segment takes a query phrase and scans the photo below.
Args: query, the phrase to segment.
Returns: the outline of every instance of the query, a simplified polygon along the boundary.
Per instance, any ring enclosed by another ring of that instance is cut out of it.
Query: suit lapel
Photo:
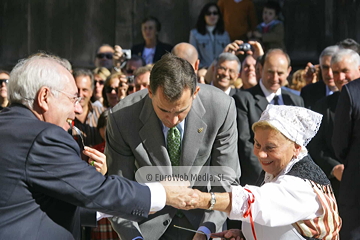
[[[185,125],[184,138],[182,144],[181,165],[188,166],[192,166],[198,153],[203,138],[207,130],[207,125],[202,119],[202,118],[206,111],[202,103],[199,94],[193,102],[191,109],[189,113],[185,120]]]
[[[259,84],[257,84],[253,89],[253,94],[256,102],[256,106],[260,109],[262,113],[266,108],[269,103],[268,102]]]
[[[169,166],[171,165],[167,150],[165,144],[161,123],[153,109],[151,99],[147,96],[141,112],[139,118],[144,125],[140,128],[139,135],[145,148],[146,152],[143,153],[143,155],[149,155],[149,160],[153,166]]]
[[[282,96],[284,103],[284,105],[291,106],[295,106],[295,103],[292,98],[290,94],[284,90],[282,88],[281,92],[282,90]]]

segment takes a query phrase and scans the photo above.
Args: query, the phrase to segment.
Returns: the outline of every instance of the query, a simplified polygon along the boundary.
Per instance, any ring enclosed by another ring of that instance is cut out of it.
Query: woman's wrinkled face
[[[264,171],[273,175],[273,176],[277,176],[288,164],[292,158],[298,156],[300,150],[300,146],[289,140],[283,135],[279,132],[270,128],[256,128],[254,132],[254,153],[257,157]]]

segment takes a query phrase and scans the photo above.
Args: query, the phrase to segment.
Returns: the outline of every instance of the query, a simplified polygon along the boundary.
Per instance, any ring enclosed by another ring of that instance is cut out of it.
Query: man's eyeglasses
[[[94,80],[94,85],[96,86],[98,82],[100,85],[104,85],[105,81],[103,80]]]
[[[218,12],[216,11],[211,11],[213,12],[209,11],[204,14],[207,16],[214,15],[214,16],[218,15]]]
[[[111,53],[99,53],[95,56],[100,59],[104,58],[111,59],[113,58],[113,54]]]
[[[8,79],[0,79],[0,85],[4,84],[3,83],[7,84],[8,83]]]
[[[108,86],[106,87],[105,88],[105,92],[108,93],[112,93],[113,89],[117,94],[118,92],[118,87],[115,88]]]
[[[63,91],[57,90],[53,90],[61,93],[62,93],[67,97],[68,97],[71,102],[75,105],[79,103],[82,99],[82,97],[74,96],[72,96],[68,93]]]

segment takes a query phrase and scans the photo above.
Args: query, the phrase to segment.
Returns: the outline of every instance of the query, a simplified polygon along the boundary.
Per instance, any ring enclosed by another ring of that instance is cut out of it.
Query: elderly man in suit
[[[310,108],[319,100],[323,98],[332,94],[338,90],[335,84],[331,67],[330,66],[332,56],[339,50],[339,46],[335,45],[334,46],[330,46],[324,49],[320,55],[319,60],[320,67],[321,71],[322,80],[312,84],[310,84],[302,88],[301,95],[304,101],[305,107]]]
[[[339,187],[344,168],[342,161],[336,157],[331,141],[333,134],[335,111],[337,105],[341,90],[345,84],[360,77],[360,57],[358,53],[350,49],[339,49],[333,56],[331,60],[331,67],[333,74],[335,85],[340,90],[320,100],[313,106],[313,110],[323,115],[322,122],[318,132],[309,144],[308,148],[311,156],[327,175],[330,180],[336,197],[339,198]]]
[[[302,98],[283,89],[281,87],[291,71],[290,60],[289,56],[282,49],[270,49],[264,57],[264,64],[262,68],[262,77],[258,85],[243,91],[239,92],[233,96],[237,109],[238,143],[238,151],[242,170],[242,175],[240,181],[241,185],[250,184],[255,184],[258,177],[262,169],[259,162],[253,152],[253,139],[254,137],[251,128],[253,123],[259,120],[261,114],[269,104],[300,106],[304,106]]]
[[[332,147],[339,162],[344,164],[342,170],[340,165],[338,170],[334,169],[334,176],[341,179],[340,184],[338,202],[340,215],[343,221],[342,227],[340,231],[340,238],[343,239],[355,240],[360,238],[360,182],[359,165],[360,153],[359,149],[360,115],[360,103],[359,98],[360,86],[359,61],[358,56],[352,58],[348,58],[340,65],[338,69],[333,69],[334,77],[336,79],[336,75],[339,74],[339,85],[341,91],[339,95],[335,111],[334,124],[332,139]]]
[[[193,186],[208,192],[229,190],[230,184],[237,184],[240,176],[240,170],[237,149],[236,111],[233,99],[229,97],[220,90],[208,85],[197,85],[196,75],[193,68],[189,62],[171,54],[167,54],[155,64],[151,72],[149,88],[130,95],[113,108],[109,116],[106,138],[107,142],[105,152],[109,161],[109,172],[119,174],[130,179],[134,179],[137,169],[146,166],[187,166],[192,168],[189,172],[196,171],[197,167],[228,167],[233,169],[226,173],[226,179],[221,186],[215,185],[211,182],[206,181],[206,186]],[[118,221],[113,223],[114,229],[118,232],[122,239],[145,239],[149,240],[166,239],[206,239],[206,235],[175,228],[174,225],[195,229],[208,234],[222,229],[226,216],[219,212],[211,211],[215,200],[212,193],[208,193],[209,210],[192,210],[180,212],[170,206],[154,214],[147,220],[138,222]],[[177,156],[176,158],[171,150],[173,135],[176,135],[179,143],[176,148]]]
[[[241,64],[238,58],[238,57],[231,53],[225,52],[219,55],[216,59],[216,63],[210,67],[214,68],[213,69],[213,81],[210,83],[214,86],[220,89],[226,93],[227,95],[232,96],[238,91],[238,89],[232,88],[231,85],[239,76],[241,68]]]
[[[9,98],[11,105],[0,113],[0,162],[1,166],[0,173],[0,239],[57,239],[61,240],[80,239],[80,214],[86,211],[79,206],[93,211],[93,215],[81,215],[81,221],[85,220],[95,223],[95,210],[133,220],[145,219],[151,211],[161,210],[167,198],[165,203],[184,208],[191,198],[193,190],[185,187],[163,186],[157,182],[146,186],[115,176],[105,177],[92,166],[105,156],[92,149],[85,149],[86,154],[91,158],[89,164],[80,158],[80,148],[68,132],[69,124],[75,117],[75,113],[81,113],[80,97],[73,77],[62,60],[55,56],[39,54],[19,62],[11,72],[9,84]]]

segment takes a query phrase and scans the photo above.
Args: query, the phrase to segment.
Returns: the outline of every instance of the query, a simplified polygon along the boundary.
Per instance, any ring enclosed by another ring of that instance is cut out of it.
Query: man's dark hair
[[[272,9],[275,10],[276,17],[277,15],[278,17],[281,11],[281,8],[279,3],[275,1],[269,1],[265,3],[264,8]]]
[[[78,68],[73,70],[73,77],[75,78],[81,76],[89,76],[91,81],[91,82],[92,87],[94,83],[94,77],[93,72],[88,69]]]
[[[157,32],[160,32],[161,28],[161,24],[159,20],[155,17],[151,16],[147,16],[149,17],[144,18],[141,23],[142,24],[143,24],[149,21],[154,21],[155,23]]]
[[[337,43],[337,44],[340,48],[351,49],[358,53],[359,55],[360,53],[360,44],[353,39],[349,38],[347,38],[343,40]]]
[[[196,89],[197,79],[196,75],[192,66],[189,62],[170,53],[163,56],[153,67],[150,76],[150,87],[153,94],[155,95],[158,88],[162,87],[163,92],[167,99],[171,102],[178,100],[182,95],[183,91],[187,88],[191,90],[191,95],[193,95]]]
[[[207,32],[205,17],[206,14],[209,10],[211,6],[216,7],[218,14],[218,20],[215,27],[213,31],[214,34],[223,34],[225,30],[223,18],[219,8],[217,4],[215,3],[207,3],[202,9],[198,17],[197,23],[196,24],[196,28],[200,34],[205,35]]]

